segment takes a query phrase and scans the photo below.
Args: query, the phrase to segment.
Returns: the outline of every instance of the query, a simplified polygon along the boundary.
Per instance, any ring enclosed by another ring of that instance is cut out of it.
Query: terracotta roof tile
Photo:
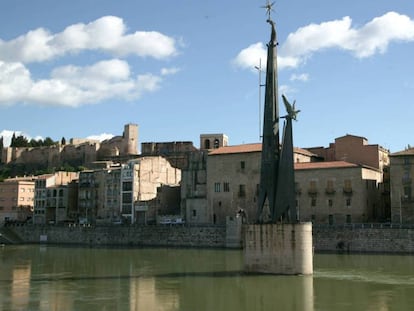
[[[356,164],[355,164],[343,161],[330,161],[328,162],[322,162],[296,163],[294,164],[295,170],[320,169],[326,169],[343,168],[360,167]]]
[[[242,153],[257,152],[261,152],[262,150],[262,144],[260,143],[255,143],[251,144],[246,144],[230,146],[221,147],[213,150],[208,154],[210,155],[229,154]]]
[[[414,148],[411,148],[401,151],[390,154],[390,156],[410,156],[414,155]]]
[[[246,144],[230,146],[221,147],[213,150],[209,152],[209,155],[227,154],[242,153],[257,152],[261,152],[262,150],[262,144],[260,143],[253,143],[249,144]],[[294,152],[300,154],[306,155],[312,157],[310,156],[315,156],[317,155],[305,149],[294,147]]]

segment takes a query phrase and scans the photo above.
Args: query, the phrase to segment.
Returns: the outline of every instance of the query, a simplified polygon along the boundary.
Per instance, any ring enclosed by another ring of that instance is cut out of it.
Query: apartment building
[[[34,203],[35,183],[32,178],[14,178],[8,179],[0,183],[0,226],[4,224],[7,221],[25,221],[31,218],[33,214]]]
[[[69,187],[68,185],[79,178],[79,173],[75,172],[65,172],[61,171],[53,174],[48,174],[37,176],[35,183],[35,194],[34,209],[33,224],[51,224],[67,221],[69,212],[76,208],[69,205],[69,203],[73,204],[73,197],[77,194],[69,191],[75,191],[73,186]]]
[[[390,185],[391,207],[391,219],[392,223],[414,223],[414,195],[413,188],[414,166],[414,148],[407,148],[409,149],[390,154]]]

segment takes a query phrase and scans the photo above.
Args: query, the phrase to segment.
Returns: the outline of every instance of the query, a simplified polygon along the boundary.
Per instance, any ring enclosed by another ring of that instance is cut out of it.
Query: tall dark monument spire
[[[266,81],[263,128],[262,155],[258,207],[258,213],[257,215],[258,221],[263,221],[266,215],[263,215],[263,209],[267,201],[270,214],[274,208],[276,192],[279,161],[280,154],[279,135],[279,116],[278,93],[277,68],[277,44],[275,24],[270,18],[266,21],[271,24],[271,37],[268,45],[266,75]]]
[[[276,222],[282,218],[291,221],[296,221],[293,160],[292,126],[291,121],[296,118],[297,111],[292,110],[292,106],[283,98],[287,109],[291,109],[286,117],[285,131],[281,150],[279,139],[279,123],[280,119],[279,115],[278,92],[277,57],[277,43],[275,23],[270,18],[270,13],[273,4],[268,3],[265,7],[269,16],[267,21],[271,26],[271,37],[267,47],[267,60],[263,131],[261,169],[257,217],[257,222]]]

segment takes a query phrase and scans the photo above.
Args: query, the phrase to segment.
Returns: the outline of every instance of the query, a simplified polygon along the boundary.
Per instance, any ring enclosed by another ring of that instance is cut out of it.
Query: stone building
[[[413,187],[414,165],[414,148],[410,148],[405,150],[390,154],[390,181],[391,211],[391,219],[392,223],[414,223],[414,196]]]
[[[33,216],[34,198],[35,183],[33,178],[14,178],[12,179],[7,179],[0,183],[0,227],[7,221],[25,221]]]
[[[192,153],[197,151],[192,142],[181,141],[175,142],[146,142],[141,144],[141,150],[142,148],[141,156],[161,156],[167,159],[173,167],[177,168],[182,170],[187,168],[189,164],[189,157]]]
[[[315,223],[332,224],[371,222],[376,222],[384,219],[383,211],[381,207],[381,195],[378,186],[382,179],[382,174],[379,170],[343,161],[330,161],[326,162],[302,163],[295,163],[295,179],[297,210],[301,221],[311,221]]]
[[[306,149],[322,158],[325,161],[343,161],[368,166],[383,171],[383,168],[389,166],[389,150],[382,147],[377,144],[368,144],[368,140],[366,138],[347,134],[344,136],[336,138],[334,143],[331,143],[328,148],[322,147],[316,147],[306,148]]]
[[[181,171],[171,166],[169,162],[164,158],[159,156],[147,156],[130,160],[126,163],[121,165],[108,162],[105,167],[98,168],[93,170],[82,171],[79,176],[78,205],[78,212],[77,219],[82,222],[88,223],[109,224],[121,222],[132,224],[136,223],[143,224],[156,221],[157,209],[162,201],[163,211],[167,205],[171,207],[171,211],[180,210],[179,204],[180,200],[176,198],[167,204],[166,199],[172,196],[166,196],[166,198],[158,198],[159,188],[170,186],[171,187],[178,187],[181,179]],[[171,202],[177,202],[175,206],[171,206]]]
[[[182,210],[188,223],[203,223],[224,224],[227,216],[234,216],[242,210],[249,222],[254,222],[256,218],[261,152],[261,144],[246,144],[235,146],[225,146],[210,150],[207,155],[194,157],[188,170],[183,171],[182,190]],[[295,171],[297,186],[302,187],[313,181],[312,185],[320,185],[316,181],[321,182],[325,188],[328,183],[333,189],[329,192],[316,188],[316,205],[312,211],[300,209],[312,203],[312,198],[303,195],[301,191],[297,191],[297,202],[301,220],[312,220],[319,223],[339,223],[369,221],[378,221],[384,219],[384,208],[379,185],[384,178],[379,163],[373,167],[356,164],[363,162],[364,158],[360,159],[355,158],[355,164],[343,161],[329,161],[321,162],[325,156],[321,153],[315,154],[309,149],[294,148]],[[333,206],[332,213],[325,213],[326,204]],[[340,204],[347,206],[347,211],[339,210]],[[378,158],[379,162],[385,160]]]
[[[2,148],[0,162],[6,164],[20,165],[23,169],[30,172],[41,169],[53,168],[60,167],[66,164],[74,167],[81,166],[88,166],[98,160],[111,159],[116,158],[127,159],[138,154],[137,145],[138,147],[138,125],[134,124],[126,124],[122,136],[116,136],[110,139],[100,142],[96,140],[88,139],[71,138],[69,144],[62,145],[61,143],[48,147],[10,147]]]
[[[65,172],[61,171],[53,174],[49,174],[37,176],[35,183],[35,195],[34,208],[33,223],[38,224],[57,223],[67,221],[69,212],[76,207],[70,205],[75,204],[76,190],[72,183],[75,180],[79,179],[79,173],[75,172]]]
[[[255,221],[256,217],[258,193],[258,187],[260,175],[260,166],[262,145],[259,142],[254,144],[248,144],[232,146],[227,146],[212,150],[208,153],[207,162],[207,180],[206,184],[207,192],[207,213],[209,217],[206,221],[216,224],[224,224],[227,216],[235,216],[239,211],[243,210],[248,221]],[[296,162],[309,162],[317,160],[314,154],[306,150],[298,148],[294,148],[294,158]]]

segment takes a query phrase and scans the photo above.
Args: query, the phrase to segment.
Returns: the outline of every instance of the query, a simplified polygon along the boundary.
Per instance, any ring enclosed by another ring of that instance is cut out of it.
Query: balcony
[[[353,193],[353,191],[351,187],[344,187],[343,189],[343,193],[347,195],[352,195]]]
[[[331,195],[335,194],[336,190],[332,188],[327,188],[326,187],[325,192],[327,195]]]
[[[313,188],[309,188],[308,190],[308,194],[311,196],[316,196],[318,193],[317,189]]]

